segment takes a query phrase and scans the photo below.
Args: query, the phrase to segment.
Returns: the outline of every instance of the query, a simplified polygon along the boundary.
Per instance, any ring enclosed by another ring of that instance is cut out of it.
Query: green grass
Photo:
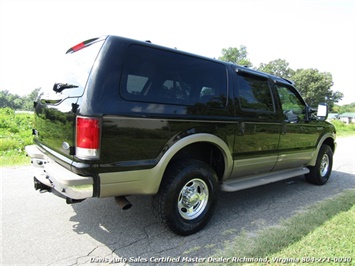
[[[355,135],[355,123],[350,124],[346,124],[338,120],[332,120],[331,122],[335,127],[337,131],[337,136],[346,136]]]
[[[1,152],[0,165],[0,167],[13,166],[19,166],[26,165],[30,165],[30,158],[25,155],[23,151],[9,150],[11,151]]]
[[[12,109],[8,108],[1,108],[0,111],[0,167],[6,166],[21,165],[27,163],[29,163],[29,159],[25,155],[24,147],[27,145],[32,144],[33,140],[32,132],[33,124],[33,114],[16,114]]]
[[[267,258],[274,265],[283,265],[288,260],[298,259],[302,261],[302,258],[342,258],[355,260],[355,234],[353,233],[355,221],[355,190],[348,190],[335,197],[314,205],[286,220],[282,221],[279,226],[271,227],[256,232],[256,236],[250,236],[247,232],[243,232],[234,239],[226,244],[225,249],[212,257],[220,257],[231,258],[235,257],[244,258]],[[252,265],[265,265],[262,263],[253,263]],[[235,262],[230,261],[229,265],[233,265]],[[291,262],[286,264],[293,265]]]
[[[301,240],[291,245],[279,252],[271,255],[268,257],[283,258],[309,258],[310,263],[313,258],[324,258],[326,263],[332,262],[335,264],[339,264],[335,262],[348,262],[353,259],[355,263],[355,240],[355,235],[353,231],[355,222],[355,205],[349,211],[340,213],[331,219],[327,221],[321,226],[317,228],[306,236]],[[336,261],[331,259],[339,259]]]

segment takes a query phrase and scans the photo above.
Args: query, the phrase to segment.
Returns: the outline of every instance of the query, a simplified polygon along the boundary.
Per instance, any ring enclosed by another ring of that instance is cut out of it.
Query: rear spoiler
[[[84,48],[89,46],[98,41],[105,39],[108,36],[102,36],[104,37],[99,37],[90,39],[82,42],[72,47],[66,51],[66,54],[68,54],[76,52]]]

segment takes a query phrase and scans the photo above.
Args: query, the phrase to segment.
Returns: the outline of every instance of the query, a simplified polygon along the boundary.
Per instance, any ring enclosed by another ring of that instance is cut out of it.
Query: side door
[[[317,121],[309,119],[307,112],[307,106],[301,96],[293,86],[281,83],[276,83],[275,85],[278,96],[284,117],[281,131],[279,147],[279,154],[275,170],[289,169],[302,166],[306,164],[310,161],[315,150],[320,132],[323,128],[318,126]]]
[[[282,122],[280,114],[276,109],[274,92],[271,87],[271,83],[268,76],[262,74],[254,71],[238,70],[235,77],[236,112],[237,133],[235,138],[233,158],[234,162],[233,178],[240,178],[270,172],[274,167],[277,162],[279,138]]]

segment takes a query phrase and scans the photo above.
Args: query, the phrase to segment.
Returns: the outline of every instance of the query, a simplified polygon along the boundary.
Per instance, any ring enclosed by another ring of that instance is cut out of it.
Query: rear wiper
[[[53,87],[53,90],[58,93],[63,91],[65,89],[76,88],[79,86],[75,85],[66,83],[55,83]]]

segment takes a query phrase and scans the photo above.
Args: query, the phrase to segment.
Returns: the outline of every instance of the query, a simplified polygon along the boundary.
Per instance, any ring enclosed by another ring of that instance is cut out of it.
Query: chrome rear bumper
[[[47,186],[55,190],[63,196],[70,199],[79,200],[89,198],[93,196],[93,177],[82,176],[75,174],[49,158],[44,153],[40,151],[36,145],[31,145],[25,147],[26,154],[31,158],[31,162],[34,168],[34,176],[38,181]]]

